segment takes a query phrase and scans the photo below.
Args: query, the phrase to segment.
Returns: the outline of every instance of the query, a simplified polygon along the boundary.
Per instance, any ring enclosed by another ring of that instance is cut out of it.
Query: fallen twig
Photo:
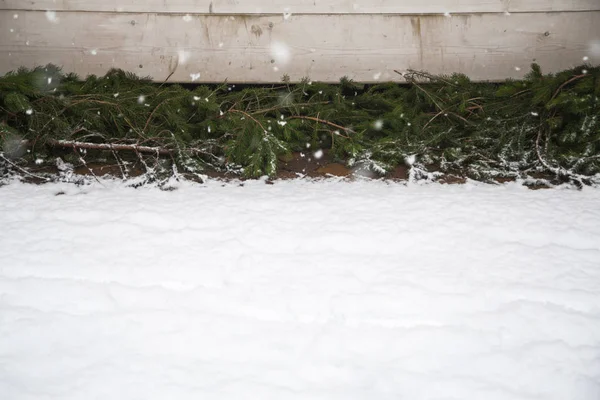
[[[565,86],[574,81],[587,76],[586,74],[579,74],[581,75],[577,75],[566,81],[559,86],[553,95],[550,100],[552,101],[560,92]]]
[[[82,164],[95,179],[100,185],[104,186],[102,183],[93,171],[93,170],[90,169],[86,162],[80,154],[77,148],[73,147],[73,152],[75,153],[79,160]]]
[[[34,178],[42,180],[47,182],[51,180],[48,178],[42,177],[38,175],[33,174],[23,168],[22,168],[15,164],[5,157],[3,153],[0,153],[0,158],[4,159],[3,160],[14,168],[27,175]]]
[[[149,153],[163,155],[169,155],[173,152],[171,150],[159,147],[142,146],[134,144],[121,144],[99,143],[92,143],[75,141],[61,140],[48,140],[47,144],[54,147],[58,147],[82,149],[117,151],[131,151],[141,153]],[[30,141],[26,141],[27,146]]]
[[[310,120],[316,122],[334,127],[342,130],[349,133],[353,133],[353,130],[334,123],[329,121],[314,117],[306,116],[291,116],[287,118],[290,119],[295,119]]]
[[[260,121],[259,121],[251,115],[248,113],[244,111],[232,108],[228,110],[228,112],[244,114],[243,115],[249,118],[258,124],[265,133],[267,132],[267,131]]]

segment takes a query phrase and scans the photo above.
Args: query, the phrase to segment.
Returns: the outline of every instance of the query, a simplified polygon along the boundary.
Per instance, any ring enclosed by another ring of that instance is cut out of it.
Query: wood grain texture
[[[111,67],[121,68],[162,81],[171,75],[170,81],[220,82],[226,79],[232,82],[276,82],[286,73],[295,81],[305,77],[322,81],[337,81],[343,76],[366,82],[402,79],[393,70],[419,69],[437,73],[463,72],[475,80],[496,80],[522,77],[532,61],[538,62],[547,73],[581,64],[584,56],[591,63],[600,63],[600,12],[515,14],[510,16],[499,14],[460,15],[448,17],[433,15],[420,16],[384,15],[299,15],[285,20],[277,16],[195,16],[185,20],[181,15],[161,14],[89,13],[70,12],[58,13],[54,21],[43,12],[21,12],[16,20],[12,12],[0,10],[0,74],[18,68],[54,63],[80,75],[105,73]]]
[[[387,14],[456,13],[509,12],[572,11],[581,11],[600,10],[600,0],[398,0],[198,0],[83,0],[0,0],[0,9],[9,10],[99,11],[108,12],[150,12],[173,13],[211,14],[282,14],[287,12],[305,14],[327,14],[331,13],[342,14],[361,14],[366,13]]]

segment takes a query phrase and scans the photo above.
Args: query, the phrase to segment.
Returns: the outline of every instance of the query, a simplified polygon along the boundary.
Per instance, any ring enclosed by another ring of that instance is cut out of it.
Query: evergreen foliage
[[[336,85],[307,81],[291,85],[286,77],[280,85],[236,87],[228,84],[192,86],[155,83],[120,70],[112,70],[102,77],[92,75],[83,80],[52,65],[31,70],[21,69],[0,78],[0,132],[5,156],[15,158],[19,156],[11,144],[17,139],[38,154],[50,154],[57,145],[77,147],[77,143],[141,146],[157,150],[157,155],[179,168],[194,172],[207,168],[222,170],[238,170],[249,177],[276,174],[278,157],[294,151],[327,148],[338,159],[352,165],[361,164],[382,175],[415,154],[419,168],[458,173],[478,179],[543,171],[554,174],[559,179],[589,184],[600,171],[600,67],[584,66],[545,76],[536,64],[523,81],[508,81],[501,84],[471,82],[465,75],[435,76],[415,71],[405,73],[406,84],[385,83],[365,86],[344,78]],[[118,158],[117,151],[104,151],[108,156]]]

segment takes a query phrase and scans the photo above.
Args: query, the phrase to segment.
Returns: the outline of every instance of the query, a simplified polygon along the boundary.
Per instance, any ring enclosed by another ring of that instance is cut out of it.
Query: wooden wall
[[[419,69],[437,73],[462,72],[478,80],[496,80],[521,77],[533,62],[540,63],[545,71],[555,71],[584,63],[600,64],[600,0],[244,0],[0,0],[0,74],[18,68],[54,63],[81,75],[102,74],[112,67],[122,68],[157,80],[209,82],[276,82],[286,73],[294,81],[304,77],[324,81],[338,81],[340,77],[347,76],[359,81],[402,80],[393,70]]]

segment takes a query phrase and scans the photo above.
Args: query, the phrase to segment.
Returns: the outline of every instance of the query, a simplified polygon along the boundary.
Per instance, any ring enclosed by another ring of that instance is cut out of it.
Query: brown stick
[[[291,116],[287,118],[290,119],[298,119],[315,121],[316,122],[334,127],[342,130],[349,133],[350,133],[354,132],[350,129],[334,123],[329,121],[314,117],[306,116]]]
[[[147,153],[163,155],[170,155],[173,151],[159,147],[141,146],[133,144],[129,145],[125,144],[91,143],[74,141],[60,140],[51,140],[47,142],[50,146],[59,147],[81,149],[83,149],[117,151],[132,151],[140,153]],[[27,140],[27,145],[30,143]]]
[[[316,105],[324,105],[332,103],[329,101],[322,101],[324,102],[306,103],[298,103],[287,106],[275,106],[270,108],[255,110],[257,111],[252,111],[251,114],[263,114],[271,111],[275,111],[281,109],[287,109],[295,107],[309,106]]]
[[[73,151],[75,154],[79,159],[82,164],[95,179],[97,182],[103,186],[104,186],[97,176],[87,164],[83,157],[78,153],[78,149],[74,147],[73,146]]]
[[[50,181],[50,179],[33,174],[23,168],[20,167],[8,159],[1,153],[0,154],[0,158],[10,165],[14,168],[31,177],[45,181]]]
[[[231,108],[233,109],[229,109],[228,112],[244,114],[243,115],[249,118],[259,125],[266,134],[267,131],[263,125],[258,120],[248,113],[244,111],[235,109]]]
[[[565,86],[572,82],[576,80],[588,76],[585,74],[580,74],[582,75],[577,75],[566,81],[562,84],[559,87],[555,92],[550,100],[552,101],[559,93]]]

